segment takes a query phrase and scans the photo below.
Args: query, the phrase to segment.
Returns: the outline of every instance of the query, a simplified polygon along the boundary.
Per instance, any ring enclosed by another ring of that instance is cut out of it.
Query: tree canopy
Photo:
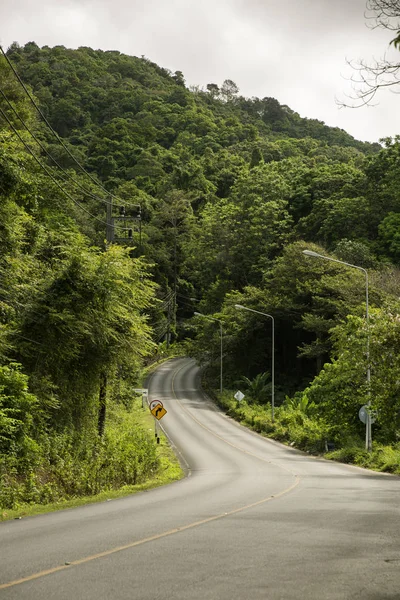
[[[386,346],[376,356],[377,383],[390,370],[385,391],[377,395],[376,405],[382,412],[382,430],[393,440],[390,415],[396,408],[397,363],[389,358],[395,350],[400,249],[397,231],[400,211],[399,137],[389,138],[378,144],[361,143],[342,130],[313,119],[305,119],[272,97],[244,98],[233,80],[208,84],[205,89],[187,89],[182,72],[172,73],[146,59],[127,56],[115,51],[38,47],[33,41],[22,47],[14,43],[0,61],[0,328],[0,443],[11,453],[12,440],[28,440],[25,449],[42,435],[87,432],[103,438],[109,400],[115,398],[121,382],[132,382],[145,358],[153,353],[158,342],[192,339],[191,351],[218,373],[219,337],[211,323],[191,321],[194,309],[213,315],[224,322],[227,386],[246,376],[249,389],[267,390],[271,359],[271,326],[262,318],[236,313],[235,302],[272,313],[276,321],[277,403],[283,402],[286,395],[303,392],[325,411],[323,393],[332,394],[338,384],[346,399],[352,392],[345,380],[363,363],[364,284],[358,272],[326,261],[309,261],[302,252],[307,248],[368,269],[371,275],[370,299],[376,332],[388,332]],[[362,385],[352,404],[363,401]],[[105,242],[110,229],[118,243]],[[346,351],[346,335],[353,340]],[[379,336],[372,341],[379,348]],[[386,400],[392,408],[383,410]]]

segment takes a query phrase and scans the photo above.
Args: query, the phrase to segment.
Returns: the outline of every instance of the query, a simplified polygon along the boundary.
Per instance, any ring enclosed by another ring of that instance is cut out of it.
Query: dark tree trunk
[[[101,439],[104,435],[105,423],[106,419],[107,393],[107,375],[105,372],[101,372],[100,376],[99,397],[98,427],[98,434]]]

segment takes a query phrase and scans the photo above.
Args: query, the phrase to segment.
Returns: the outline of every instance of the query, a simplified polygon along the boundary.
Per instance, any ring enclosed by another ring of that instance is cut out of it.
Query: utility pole
[[[107,407],[107,388],[108,380],[106,371],[102,370],[100,374],[99,389],[98,428],[98,434],[100,438],[103,438],[105,428]],[[113,205],[112,196],[110,196],[106,206],[106,246],[105,250],[107,251],[107,247],[114,241],[114,226],[112,214]]]
[[[131,244],[133,237],[133,228],[127,227],[128,222],[134,219],[139,221],[139,235],[140,253],[141,251],[141,205],[136,205],[139,209],[136,217],[127,216],[123,205],[119,207],[119,216],[113,216],[113,197],[110,196],[106,206],[106,249],[112,243],[116,242],[120,244]],[[103,371],[100,374],[99,397],[98,426],[98,433],[100,438],[103,437],[105,425],[107,405],[107,372]],[[122,228],[119,226],[116,235],[116,224],[122,223]],[[123,237],[119,237],[122,231]]]
[[[169,299],[167,307],[167,327],[166,342],[166,346],[168,349],[170,345],[171,329],[171,299]]]
[[[139,221],[139,251],[141,255],[142,253],[142,223],[141,210],[141,206],[139,205],[138,219]]]
[[[112,201],[112,197],[110,197],[108,202],[106,206],[107,206],[106,228],[106,240],[107,244],[112,243],[114,240],[114,231],[112,213],[113,204]]]
[[[177,233],[175,230],[174,243],[174,271],[173,294],[173,304],[172,308],[173,312],[174,334],[176,335],[177,317],[176,313],[177,311]]]
[[[135,231],[139,233],[139,252],[142,253],[142,238],[141,215],[141,205],[133,205],[137,207],[137,215],[127,214],[126,211],[126,207],[122,205],[119,208],[119,216],[111,216],[112,230],[112,241],[124,245],[133,245],[133,232]],[[139,220],[139,227],[133,223]]]

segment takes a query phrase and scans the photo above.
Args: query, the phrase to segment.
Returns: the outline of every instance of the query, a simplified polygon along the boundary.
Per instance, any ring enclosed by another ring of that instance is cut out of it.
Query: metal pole
[[[271,382],[272,386],[271,393],[271,419],[274,423],[274,414],[275,402],[274,398],[275,364],[274,356],[275,352],[275,333],[274,318],[272,315],[259,311],[240,305],[236,304],[235,308],[244,310],[265,316],[271,319],[272,323],[272,358],[271,363],[272,361],[271,370],[272,370],[271,377]]]
[[[220,392],[222,396],[223,386],[223,335],[222,322],[220,322]]]
[[[309,250],[304,250],[303,253],[307,256],[322,258],[329,261],[338,263],[364,272],[366,281],[366,314],[367,336],[367,383],[368,403],[368,407],[366,425],[366,451],[372,451],[372,427],[370,411],[371,403],[370,374],[370,335],[369,320],[368,273],[366,269],[362,267],[336,259],[322,255],[316,252]]]
[[[220,325],[220,392],[222,395],[223,387],[223,334],[222,321],[220,320],[198,312],[194,312],[194,315],[210,320],[218,322]]]
[[[272,321],[272,390],[271,415],[271,419],[273,423],[274,421],[274,408],[275,404],[274,395],[274,389],[275,369],[274,360],[275,348],[275,344],[274,340],[275,336],[274,328],[275,330],[274,323],[274,319],[275,318],[271,317]]]
[[[368,272],[364,269],[366,280],[366,314],[367,336],[367,392],[369,397],[368,400],[368,412],[366,426],[366,447],[367,451],[372,451],[372,432],[371,413],[370,415],[371,407],[371,400],[370,377],[370,339],[369,316],[369,309],[368,286]]]

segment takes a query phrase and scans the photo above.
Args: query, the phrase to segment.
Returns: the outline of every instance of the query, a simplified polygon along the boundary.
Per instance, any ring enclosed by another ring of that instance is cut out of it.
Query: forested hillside
[[[244,98],[232,80],[208,84],[206,89],[187,89],[182,72],[172,73],[146,59],[86,48],[39,47],[33,42],[21,47],[14,43],[0,61],[0,465],[0,503],[11,506],[22,499],[45,500],[58,497],[61,479],[69,494],[92,493],[93,489],[142,479],[157,467],[153,441],[138,430],[136,440],[124,433],[117,440],[107,433],[108,412],[130,408],[131,396],[145,358],[155,354],[159,343],[185,342],[187,349],[205,363],[216,388],[219,370],[219,333],[216,323],[192,316],[195,310],[224,322],[224,387],[234,389],[242,376],[247,376],[248,402],[270,401],[271,325],[267,319],[235,310],[238,303],[275,316],[276,405],[293,406],[314,419],[325,437],[345,444],[344,434],[360,440],[364,432],[356,414],[369,393],[378,416],[374,435],[382,442],[396,444],[400,423],[399,298],[400,224],[400,139],[386,139],[383,145],[358,142],[344,131],[300,116],[274,98]],[[365,276],[355,269],[303,255],[307,248],[366,269],[369,275],[370,325],[365,320]],[[89,479],[95,463],[98,479],[106,464],[119,474],[101,482]],[[73,476],[82,484],[64,483],[70,465],[86,465],[86,472]],[[366,335],[370,340],[371,387],[366,387]],[[252,400],[252,383],[262,382]]]

